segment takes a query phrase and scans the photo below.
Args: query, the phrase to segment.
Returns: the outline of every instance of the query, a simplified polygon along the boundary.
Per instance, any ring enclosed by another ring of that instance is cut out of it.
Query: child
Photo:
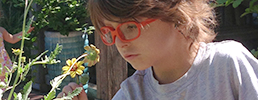
[[[17,37],[22,36],[22,32],[20,32],[16,34],[13,35],[9,33],[8,32],[5,28],[1,27],[0,28],[0,62],[2,65],[3,66],[8,66],[6,67],[10,68],[12,67],[12,63],[5,49],[4,44],[4,40],[8,42],[13,44],[21,40],[21,39]],[[1,74],[0,72],[0,78],[2,81],[5,77],[5,73],[4,75],[5,71],[3,67],[2,67],[3,69]],[[35,28],[33,27],[31,27],[28,32],[29,33]]]
[[[216,35],[214,29],[216,25],[215,14],[209,4],[210,0],[89,0],[89,12],[97,33],[100,33],[103,41],[106,45],[115,45],[122,57],[132,65],[137,71],[130,77],[121,83],[121,87],[112,100],[258,100],[258,60],[243,46],[239,43],[234,41],[211,42]],[[79,86],[75,83],[71,83],[64,87],[62,91],[58,96],[58,98]],[[78,96],[74,97],[74,100],[86,100],[86,94],[83,90]]]

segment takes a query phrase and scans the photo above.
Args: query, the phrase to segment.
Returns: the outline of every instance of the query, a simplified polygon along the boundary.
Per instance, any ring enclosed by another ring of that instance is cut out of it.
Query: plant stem
[[[45,64],[46,64],[46,62],[38,61],[36,63],[35,61],[32,65]]]
[[[27,5],[27,1],[29,0],[24,1],[26,2],[25,5],[24,14],[23,23],[22,32],[21,47],[20,46],[21,50],[22,51],[23,51],[24,43],[25,30],[26,20],[29,8],[31,5],[33,0],[31,0],[28,6]],[[19,54],[18,67],[17,74],[14,81],[13,86],[13,87],[10,92],[8,98],[8,100],[11,100],[12,95],[16,86],[18,86],[16,84],[18,80],[21,73],[20,71],[21,69],[21,61],[22,53]]]
[[[18,70],[17,72],[14,83],[13,82],[13,86],[10,93],[9,92],[8,100],[11,100],[11,97],[13,93],[16,86],[16,84],[19,78],[19,74],[20,74]],[[19,70],[19,67],[18,68]]]
[[[79,84],[80,83],[79,78],[78,74],[77,76],[76,74],[76,80],[77,78],[76,83]]]

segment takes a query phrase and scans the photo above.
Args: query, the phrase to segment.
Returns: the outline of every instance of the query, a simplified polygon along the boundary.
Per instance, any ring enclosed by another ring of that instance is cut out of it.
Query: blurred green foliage
[[[245,0],[249,2],[249,7],[245,9],[245,11],[241,16],[241,17],[247,15],[245,14],[254,13],[258,13],[258,0]],[[217,6],[227,6],[231,4],[233,4],[231,5],[235,8],[239,6],[244,0],[216,0],[217,2]]]
[[[22,31],[23,18],[24,14],[24,7],[25,1],[23,0],[0,0],[0,26],[5,28],[10,34],[15,34]],[[36,40],[36,34],[32,34],[27,38],[30,38],[30,40],[26,40],[25,43],[25,47],[24,49],[25,53],[24,55],[29,58],[31,58],[35,56],[31,54],[31,50],[34,50],[38,48],[33,45],[33,44]],[[6,51],[7,51],[11,59],[14,55],[12,52],[11,48],[20,48],[21,42],[16,42],[18,43],[12,44],[7,42],[3,43],[5,44]],[[26,19],[29,20],[29,18]]]
[[[35,26],[35,30],[41,29],[43,28],[47,30],[48,31],[53,31],[60,32],[60,34],[68,36],[70,31],[82,31],[87,24],[86,21],[88,19],[89,15],[87,14],[86,5],[87,0],[35,0],[34,2],[38,5],[37,9],[33,9],[32,11],[35,16],[35,23],[32,25]]]

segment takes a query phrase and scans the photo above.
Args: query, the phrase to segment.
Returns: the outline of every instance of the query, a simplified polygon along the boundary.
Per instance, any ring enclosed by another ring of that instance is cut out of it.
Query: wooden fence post
[[[96,47],[100,49],[100,61],[96,66],[96,71],[97,89],[97,98],[103,100],[111,100],[111,99],[119,89],[120,87],[121,82],[126,78],[127,78],[128,69],[126,61],[121,57],[115,46],[116,45],[111,46],[107,46],[103,44],[98,34],[96,34],[95,37],[95,43]]]

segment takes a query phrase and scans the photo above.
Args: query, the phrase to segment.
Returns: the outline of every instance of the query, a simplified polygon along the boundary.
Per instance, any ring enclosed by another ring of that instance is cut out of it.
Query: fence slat
[[[114,45],[112,46],[107,46],[103,44],[100,38],[100,36],[96,35],[95,36],[95,44],[100,50],[100,61],[96,66],[97,93],[97,98],[104,100],[111,100],[111,99],[119,89],[120,88],[120,84],[127,76],[128,69],[126,61],[122,58]]]

